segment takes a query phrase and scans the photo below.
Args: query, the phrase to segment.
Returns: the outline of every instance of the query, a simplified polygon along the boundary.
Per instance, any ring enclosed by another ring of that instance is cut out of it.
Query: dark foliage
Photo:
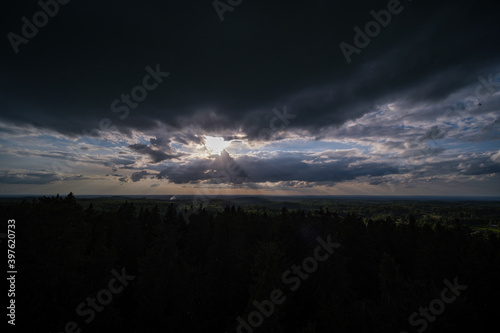
[[[27,332],[63,332],[67,322],[75,321],[84,332],[236,332],[238,316],[247,319],[249,313],[256,310],[252,302],[268,300],[273,289],[280,288],[287,298],[255,332],[417,332],[408,322],[410,315],[440,296],[444,279],[455,279],[469,287],[427,327],[426,332],[465,332],[486,331],[487,326],[493,323],[500,309],[500,240],[497,233],[472,229],[459,221],[448,223],[410,216],[407,221],[393,221],[390,217],[370,219],[351,213],[342,217],[328,210],[283,210],[260,212],[228,206],[217,212],[208,212],[201,206],[190,214],[188,224],[175,204],[144,208],[125,201],[118,209],[96,210],[92,204],[82,207],[72,194],[65,197],[42,197],[31,202],[11,203],[0,205],[2,220],[16,218],[18,282],[19,325]],[[78,305],[108,286],[114,268],[118,272],[125,266],[127,273],[137,277],[87,324],[75,311]],[[313,254],[318,236],[325,240],[329,235],[341,246],[293,291],[282,280],[283,273]],[[394,204],[394,210],[406,208]],[[455,211],[456,217],[466,213]]]

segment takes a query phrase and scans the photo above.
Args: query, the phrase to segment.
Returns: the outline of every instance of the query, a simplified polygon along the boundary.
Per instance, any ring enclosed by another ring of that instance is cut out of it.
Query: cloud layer
[[[387,1],[346,3],[323,1],[252,1],[240,6],[221,23],[210,2],[174,3],[149,0],[138,3],[123,0],[120,5],[91,1],[66,4],[53,20],[15,54],[5,38],[0,80],[0,183],[5,184],[5,193],[20,191],[51,191],[73,185],[90,192],[150,191],[157,193],[190,191],[201,186],[214,186],[241,191],[277,189],[297,193],[306,189],[326,193],[403,193],[421,194],[439,192],[452,194],[470,187],[480,194],[497,194],[499,165],[500,45],[495,42],[500,31],[495,5],[487,1],[401,1],[402,10],[347,64],[339,45],[343,42],[355,45],[355,26],[363,30],[373,17],[369,12],[387,9]],[[21,33],[23,15],[29,17],[40,8],[13,3],[3,14],[3,33]],[[221,155],[212,155],[205,136],[223,137],[229,144]],[[120,112],[114,101],[120,100]]]

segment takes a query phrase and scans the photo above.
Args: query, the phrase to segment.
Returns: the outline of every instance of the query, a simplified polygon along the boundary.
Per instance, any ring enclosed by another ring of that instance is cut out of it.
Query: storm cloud
[[[389,181],[410,186],[420,182],[435,182],[444,187],[451,182],[483,181],[485,193],[493,193],[497,183],[500,122],[500,45],[496,42],[500,32],[496,4],[487,1],[392,1],[402,8],[379,33],[366,33],[366,24],[389,5],[387,0],[349,2],[315,1],[245,1],[221,21],[211,1],[169,2],[156,0],[111,2],[71,1],[34,36],[19,45],[17,54],[9,38],[4,38],[0,69],[0,153],[3,184],[62,185],[78,175],[89,181],[86,192],[97,187],[91,180],[110,174],[108,185],[162,191],[168,185],[180,191],[192,185],[215,184],[252,188],[263,186],[291,189],[361,182],[370,187]],[[23,17],[30,19],[40,8],[36,1],[10,4],[1,14],[3,35],[23,33]],[[225,148],[207,146],[206,136],[224,138]],[[347,60],[340,46],[344,42],[360,49]],[[171,74],[155,80],[154,68]],[[358,46],[360,39],[365,39],[365,46]],[[361,30],[366,36],[355,36]]]

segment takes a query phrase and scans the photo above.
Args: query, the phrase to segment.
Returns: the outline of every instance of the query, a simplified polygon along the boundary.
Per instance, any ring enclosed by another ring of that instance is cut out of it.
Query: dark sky
[[[301,137],[306,142],[350,142],[350,148],[369,147],[364,153],[371,157],[380,152],[380,146],[390,141],[399,148],[407,142],[406,149],[434,131],[437,136],[458,129],[444,125],[461,122],[457,117],[435,124],[437,114],[453,117],[445,111],[467,103],[466,96],[474,95],[479,75],[487,79],[500,71],[500,23],[497,3],[489,1],[442,1],[406,0],[399,2],[400,14],[391,14],[391,21],[347,62],[338,44],[344,42],[354,46],[355,26],[362,28],[374,19],[370,13],[388,9],[388,1],[244,1],[224,13],[221,21],[212,1],[94,1],[72,0],[60,8],[27,44],[19,44],[17,54],[7,36],[11,32],[22,36],[23,15],[31,22],[41,6],[35,1],[14,1],[4,4],[0,20],[3,33],[0,85],[0,121],[4,124],[2,145],[6,159],[16,145],[12,138],[23,129],[34,128],[55,139],[74,140],[83,138],[83,130],[99,129],[99,122],[107,117],[117,129],[115,135],[127,137],[126,152],[147,156],[154,165],[163,161],[196,162],[182,159],[194,155],[182,147],[203,143],[205,135],[244,140],[248,144],[270,141],[276,143]],[[498,127],[498,102],[495,94],[499,89],[496,85],[484,105],[472,111],[482,125],[490,129],[488,140],[483,132],[461,141],[456,133],[450,136],[461,151],[454,156],[469,151],[462,142],[487,142],[479,153],[491,153],[488,158],[499,149],[497,132],[490,130]],[[122,119],[110,109],[112,102],[142,83],[148,66],[170,74]],[[384,130],[380,125],[351,127],[345,125],[378,113],[386,105],[395,105],[420,126],[402,125],[420,129],[403,139],[396,123]],[[295,117],[285,124],[288,132],[259,137],[260,129],[269,127],[273,108],[284,108]],[[273,181],[338,182],[337,177],[325,179],[295,174],[285,179],[260,173],[251,182]],[[245,150],[233,150],[230,155],[242,162],[250,158]],[[134,168],[162,180],[149,166],[135,164]],[[451,147],[427,145],[427,149],[440,148],[450,151]],[[134,132],[150,138],[149,143],[137,137]],[[310,152],[310,144],[296,151]],[[35,171],[35,165],[17,168]],[[399,157],[405,158],[403,150],[398,150]],[[358,179],[356,173],[345,180]],[[3,170],[11,168],[4,163]]]

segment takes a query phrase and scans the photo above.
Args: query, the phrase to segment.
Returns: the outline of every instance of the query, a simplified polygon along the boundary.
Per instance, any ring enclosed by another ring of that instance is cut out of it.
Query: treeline
[[[248,315],[257,310],[254,303],[269,300],[272,290],[281,289],[285,298],[254,332],[423,332],[424,321],[410,326],[409,317],[441,296],[445,278],[452,283],[456,279],[467,288],[433,320],[426,320],[426,332],[467,332],[484,330],[496,320],[500,307],[500,237],[493,232],[476,232],[461,223],[420,223],[411,215],[407,223],[397,223],[389,218],[378,220],[362,218],[352,214],[342,217],[329,210],[303,211],[248,212],[241,208],[228,206],[214,214],[200,207],[190,214],[188,222],[174,204],[146,209],[125,202],[116,210],[96,211],[91,204],[83,208],[71,193],[66,197],[44,197],[29,202],[11,203],[0,206],[3,220],[16,219],[16,255],[18,270],[18,325],[26,330],[41,332],[64,332],[68,322],[75,321],[83,332],[236,332],[239,316],[248,322]],[[109,286],[113,269],[120,273],[122,269],[135,278],[88,322],[76,312],[77,306]],[[325,240],[329,237],[340,245],[327,260],[320,262],[294,292],[283,280],[284,273],[313,255],[319,237]]]

